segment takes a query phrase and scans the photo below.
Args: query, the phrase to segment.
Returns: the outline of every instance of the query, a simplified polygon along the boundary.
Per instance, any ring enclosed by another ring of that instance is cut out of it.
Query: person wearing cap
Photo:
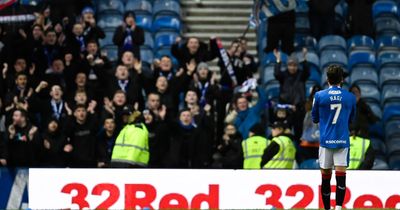
[[[196,72],[194,75],[194,78],[191,83],[189,89],[195,90],[197,93],[199,97],[199,103],[201,107],[203,107],[207,104],[213,104],[214,100],[217,96],[219,89],[217,85],[215,84],[215,80],[214,73],[210,72],[208,64],[204,62],[202,62],[197,65]]]
[[[264,137],[265,135],[265,131],[266,131],[263,125],[258,123],[252,126],[248,135],[250,137],[242,141],[242,148],[244,161],[243,162],[243,169],[261,169],[260,164],[262,160],[262,156],[265,149],[270,143],[270,141]]]
[[[118,54],[121,58],[123,51],[129,51],[133,52],[135,58],[140,59],[140,46],[143,45],[145,40],[144,35],[144,31],[141,27],[137,25],[136,20],[136,16],[134,11],[126,11],[124,15],[124,23],[115,30],[113,37],[113,43],[118,46]]]
[[[287,63],[287,68],[283,71],[281,71],[282,64],[281,61],[281,53],[277,50],[274,51],[274,55],[276,56],[276,62],[274,72],[274,76],[279,82],[280,86],[280,90],[279,103],[284,104],[289,104],[294,106],[293,113],[293,118],[300,120],[294,121],[294,125],[295,142],[298,142],[301,136],[303,127],[303,121],[305,114],[305,108],[304,106],[306,99],[305,83],[310,75],[310,69],[308,63],[306,59],[307,49],[303,48],[303,54],[302,71],[299,71],[299,63],[297,57],[294,55],[290,56]]]
[[[272,129],[272,134],[273,138],[271,142],[268,146],[264,151],[262,157],[261,164],[260,162],[260,167],[264,169],[292,169],[295,162],[296,149],[292,141],[289,136],[286,132],[287,125],[280,121],[276,121],[275,123],[271,125]]]

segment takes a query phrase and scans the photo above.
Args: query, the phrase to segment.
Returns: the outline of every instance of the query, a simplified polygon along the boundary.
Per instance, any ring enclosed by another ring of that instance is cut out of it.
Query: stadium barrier
[[[0,209],[24,209],[28,208],[28,169],[12,169],[0,167]]]
[[[98,208],[103,209],[161,209],[174,208],[185,209],[190,208],[201,209],[230,209],[307,208],[315,209],[322,206],[319,190],[320,180],[320,172],[316,170],[200,170],[116,169],[29,169],[29,209],[79,209],[86,208],[93,209]],[[347,176],[347,191],[344,206],[348,208],[400,208],[400,183],[398,179],[400,171],[348,171]],[[335,180],[333,176],[332,181],[332,192],[335,192]],[[332,198],[332,205],[336,202]]]

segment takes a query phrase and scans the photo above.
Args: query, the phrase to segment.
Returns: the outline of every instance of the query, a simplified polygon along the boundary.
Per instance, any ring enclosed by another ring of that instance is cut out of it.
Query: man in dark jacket
[[[39,155],[40,139],[38,135],[38,130],[35,126],[28,122],[27,116],[24,110],[17,109],[13,112],[12,117],[12,124],[9,126],[6,134],[8,139],[8,157],[7,162],[8,166],[15,167],[34,167],[38,165]]]
[[[186,69],[186,64],[190,63],[193,59],[196,64],[198,64],[201,62],[206,62],[214,59],[216,56],[211,49],[211,47],[207,46],[205,43],[201,42],[198,38],[194,37],[189,37],[186,42],[180,44],[182,38],[178,37],[177,36],[176,42],[172,45],[171,50],[172,55],[178,60],[180,66],[178,67]],[[211,44],[211,38],[210,40],[210,46]]]
[[[373,26],[372,7],[375,1],[376,0],[345,0],[348,4],[348,9],[349,9],[348,13],[349,17],[348,18],[350,22],[350,31],[351,35],[364,35],[372,37],[374,37],[374,28]]]
[[[97,120],[94,115],[94,111],[96,104],[95,102],[91,102],[87,108],[83,105],[77,105],[74,111],[74,117],[69,119],[65,132],[68,135],[69,141],[65,150],[66,152],[71,154],[70,165],[72,167],[96,167],[97,165],[96,151],[97,145],[96,136],[98,127],[97,124]]]
[[[306,60],[306,56],[307,50],[303,49],[304,62],[303,63],[303,70],[301,71],[298,70],[298,61],[295,56],[291,56],[288,60],[288,68],[281,72],[281,55],[279,51],[275,50],[274,53],[277,59],[277,62],[275,66],[274,74],[275,78],[279,81],[280,85],[280,94],[279,103],[284,104],[289,104],[295,106],[293,117],[295,119],[301,119],[294,122],[295,140],[298,141],[301,136],[302,131],[303,127],[303,121],[305,114],[305,110],[304,106],[305,102],[305,84],[310,74],[310,69]]]
[[[119,57],[121,57],[123,52],[125,51],[129,51],[133,52],[135,58],[141,59],[140,58],[140,46],[143,45],[145,40],[144,35],[144,30],[139,26],[137,26],[135,13],[132,11],[126,11],[124,15],[124,21],[123,25],[119,26],[116,30],[113,37],[113,43],[118,46],[118,53]]]

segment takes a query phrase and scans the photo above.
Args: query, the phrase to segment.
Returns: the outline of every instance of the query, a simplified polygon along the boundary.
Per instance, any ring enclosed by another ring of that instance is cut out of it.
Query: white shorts
[[[333,149],[321,147],[319,147],[319,160],[320,168],[323,169],[331,169],[335,166],[343,166],[347,167],[349,162],[349,148],[343,148]]]

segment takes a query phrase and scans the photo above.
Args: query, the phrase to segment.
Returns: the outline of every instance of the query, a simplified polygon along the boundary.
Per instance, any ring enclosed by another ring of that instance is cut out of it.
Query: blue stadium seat
[[[163,31],[174,31],[178,33],[180,32],[181,28],[181,22],[179,18],[170,16],[157,16],[153,21],[153,30],[154,32]]]
[[[378,58],[378,64],[380,69],[384,67],[385,66],[387,66],[400,67],[400,52],[385,52],[381,54],[380,54]]]
[[[127,1],[125,8],[126,11],[135,11],[135,14],[138,15],[138,14],[151,15],[153,14],[153,10],[151,2],[150,2],[146,0],[137,0],[133,1]]]
[[[352,37],[347,41],[347,46],[349,53],[353,51],[357,51],[358,50],[374,52],[375,50],[375,45],[374,40],[370,37],[361,35],[357,35]]]
[[[370,102],[366,103],[368,104],[372,111],[375,115],[376,116],[380,119],[382,119],[382,110],[379,103]]]
[[[151,32],[153,29],[153,19],[151,15],[139,14],[137,15],[136,16],[136,21],[137,25],[141,27],[145,30]]]
[[[378,0],[380,1],[376,1],[373,5],[372,11],[373,15],[374,20],[375,19],[379,17],[388,17],[386,16],[394,17],[398,17],[399,15],[398,7],[394,1],[388,0]]]
[[[274,54],[272,53],[274,52],[269,52],[271,53],[266,54],[264,58],[263,57],[263,62],[262,62],[264,66],[272,64],[275,64],[276,62],[276,58]],[[286,64],[287,63],[288,55],[282,52],[281,53],[281,60],[282,64]]]
[[[361,98],[365,99],[368,102],[372,102],[379,103],[380,101],[380,92],[376,85],[372,85],[374,84],[360,82],[358,85],[360,87],[361,91]]]
[[[97,2],[97,11],[98,13],[102,13],[108,11],[113,11],[117,12],[121,14],[123,14],[125,10],[124,4],[122,0],[102,0]]]
[[[379,121],[380,122],[377,122],[373,124],[369,125],[369,133],[371,137],[372,139],[372,137],[379,138],[383,138],[384,136],[384,132],[383,127],[384,129],[383,123]]]
[[[391,120],[396,120],[400,119],[400,106],[398,105],[394,105],[392,106],[388,106],[384,109],[383,116],[383,121],[385,122],[389,122]]]
[[[325,35],[327,36],[323,36],[319,41],[319,50],[320,52],[326,50],[339,50],[346,51],[347,48],[345,39],[343,37],[336,35]]]
[[[318,55],[315,52],[311,51],[306,54],[306,59],[309,64],[317,68],[317,70],[319,70],[319,66],[320,62]],[[303,52],[301,51],[296,51],[295,54],[299,62],[302,62],[304,59]]]
[[[317,83],[317,84],[321,84],[321,73],[315,68],[310,68],[310,75],[308,79],[309,80],[311,80]]]
[[[353,67],[357,66],[368,67],[375,67],[376,60],[375,56],[375,52],[361,51],[356,51],[352,53],[350,53],[349,57],[349,61],[348,65],[349,71],[352,71]]]
[[[265,91],[267,95],[268,100],[278,101],[279,99],[280,89],[280,85],[278,81],[276,80],[271,82],[265,87]]]
[[[106,28],[104,29],[105,37],[104,39],[99,39],[99,41],[100,47],[108,45],[113,45],[113,37],[115,30],[115,28]]]
[[[153,13],[155,16],[162,15],[172,15],[178,17],[180,17],[180,14],[181,10],[179,2],[168,0],[158,0],[154,2]]]
[[[400,138],[400,121],[397,119],[391,119],[385,123],[385,133],[386,141],[390,141],[393,138]]]
[[[107,57],[110,61],[110,62],[115,63],[118,61],[118,47],[114,45],[107,45],[109,46],[104,46],[101,50],[105,53]]]
[[[400,68],[392,67],[384,67],[380,69],[380,77],[379,75],[380,87],[381,87],[386,84],[400,84]]]
[[[382,87],[382,103],[383,105],[389,102],[400,102],[400,84],[387,84]]]
[[[179,34],[171,32],[160,32],[155,35],[155,43],[156,49],[160,49],[161,48],[166,47],[170,48],[172,44],[174,44],[176,39],[179,35]]]
[[[318,159],[309,159],[304,161],[300,164],[299,168],[302,169],[319,169],[319,164]]]
[[[387,163],[384,158],[385,157],[380,157],[382,158],[375,158],[373,168],[372,166],[372,170],[388,170],[389,168],[388,164]]]
[[[374,85],[378,85],[378,81],[379,81],[378,75],[375,69],[376,68],[368,67],[357,67],[359,68],[354,68],[351,72],[350,76],[350,80],[352,84],[362,82],[366,82],[371,83]]]
[[[141,60],[147,64],[147,65],[151,65],[153,63],[154,57],[153,52],[152,50],[147,48],[141,47],[140,52]]]
[[[378,52],[378,56],[384,52],[387,51],[400,51],[400,37],[396,36],[380,36],[375,43],[376,45],[375,47]]]
[[[308,17],[309,7],[306,1],[300,1],[296,2],[298,3],[295,9],[296,14],[300,14],[307,15]]]
[[[309,52],[314,52],[314,53],[318,52],[318,46],[317,42],[315,38],[310,36],[302,36],[296,35],[295,38],[294,42],[294,46],[296,51],[302,51],[302,48],[305,47],[307,48]]]
[[[398,18],[389,17],[385,17],[383,18],[379,18],[379,19],[375,21],[375,30],[377,35],[380,36],[398,36],[400,33],[400,23],[398,19]]]
[[[337,64],[342,66],[346,68],[348,63],[348,60],[346,55],[344,51],[338,50],[325,50],[321,52],[320,59],[320,69],[324,69],[325,68],[329,65],[333,64]]]
[[[388,161],[390,169],[395,170],[400,170],[400,152],[398,151],[393,154],[389,156]],[[398,144],[400,144],[400,140],[400,139],[396,139],[399,141]]]
[[[145,42],[143,46],[143,47],[153,50],[154,48],[154,41],[152,33],[145,31]]]
[[[385,142],[380,139],[376,138],[372,138],[374,137],[370,138],[371,144],[371,145],[373,148],[375,152],[376,156],[381,156],[385,157],[386,156],[387,150]]]
[[[107,12],[99,15],[98,20],[98,26],[101,28],[115,28],[119,26],[123,23],[123,15],[117,12]]]
[[[275,81],[274,72],[274,65],[270,65],[266,66],[263,70],[262,79],[263,77],[263,84],[267,85],[270,82]]]

